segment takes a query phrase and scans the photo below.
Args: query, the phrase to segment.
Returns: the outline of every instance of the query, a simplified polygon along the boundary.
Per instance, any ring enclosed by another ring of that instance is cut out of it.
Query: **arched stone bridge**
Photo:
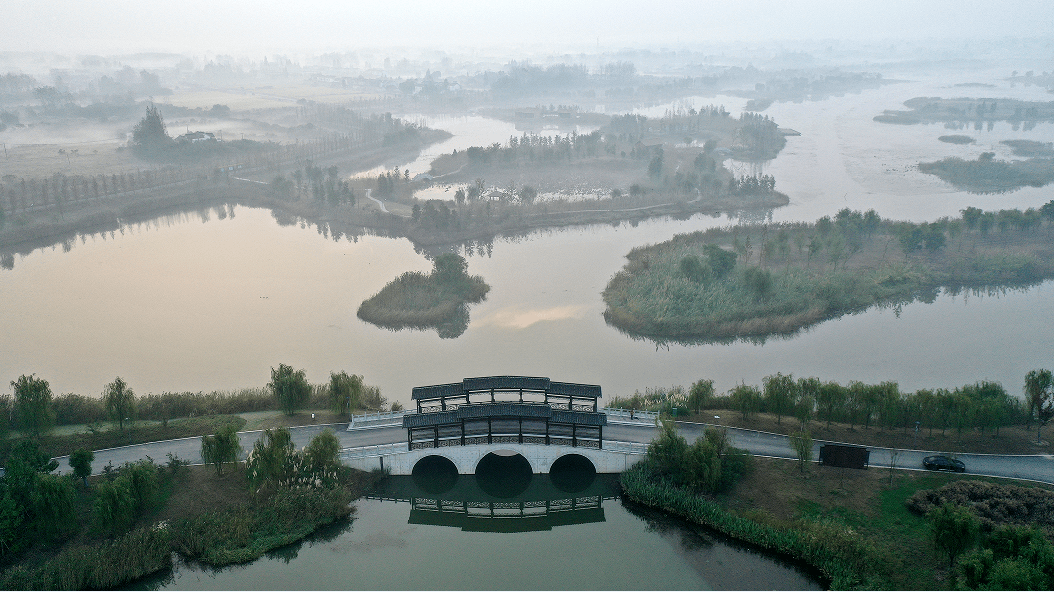
[[[383,468],[397,475],[409,475],[421,459],[435,455],[449,460],[460,474],[474,474],[481,459],[492,453],[520,455],[526,459],[534,473],[547,473],[556,461],[569,455],[577,455],[588,459],[599,473],[617,473],[623,471],[643,456],[645,448],[639,444],[626,444],[603,440],[603,430],[608,418],[596,405],[601,393],[600,386],[557,382],[541,377],[497,376],[493,377],[465,378],[463,382],[414,388],[412,398],[417,404],[417,411],[404,415],[402,423],[407,435],[406,442],[383,446],[344,451],[342,458],[351,466],[365,470]]]
[[[480,444],[434,449],[420,449],[407,452],[405,442],[395,445],[348,450],[341,456],[345,463],[360,470],[387,469],[394,475],[411,475],[414,467],[421,459],[432,456],[439,456],[451,461],[461,475],[475,474],[479,462],[490,453],[506,454],[510,453],[522,455],[530,465],[533,473],[547,473],[556,461],[569,455],[582,456],[591,462],[597,473],[621,473],[643,457],[647,447],[641,444],[621,443],[613,449],[592,449],[558,445],[516,444]]]

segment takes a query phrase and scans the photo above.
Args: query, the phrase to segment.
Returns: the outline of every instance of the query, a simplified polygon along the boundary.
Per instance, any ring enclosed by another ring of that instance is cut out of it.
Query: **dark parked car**
[[[933,470],[945,470],[959,472],[965,472],[965,466],[963,462],[953,458],[943,455],[933,455],[925,458],[923,464],[926,469]]]

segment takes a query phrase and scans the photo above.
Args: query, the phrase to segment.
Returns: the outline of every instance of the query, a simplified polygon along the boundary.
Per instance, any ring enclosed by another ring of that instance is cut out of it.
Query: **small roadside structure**
[[[867,448],[859,446],[835,444],[825,444],[820,447],[819,458],[819,464],[823,465],[841,467],[860,469],[866,469],[869,465],[869,452]]]

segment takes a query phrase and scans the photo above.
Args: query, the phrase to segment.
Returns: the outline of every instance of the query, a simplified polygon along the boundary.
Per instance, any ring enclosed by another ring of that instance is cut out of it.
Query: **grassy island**
[[[458,337],[467,329],[468,321],[467,304],[482,302],[490,288],[481,277],[467,275],[467,261],[455,254],[444,254],[435,258],[433,272],[428,275],[417,272],[406,272],[385,286],[380,292],[363,302],[358,309],[359,318],[379,326],[396,330],[407,328],[425,329],[434,327],[441,337]]]
[[[1026,186],[1041,187],[1054,181],[1054,158],[1031,158],[1020,161],[1007,161],[995,160],[993,152],[984,152],[975,160],[969,160],[953,157],[930,163],[919,163],[919,171],[937,176],[958,188],[975,193],[1006,193]],[[1021,150],[1015,147],[1015,152]]]
[[[956,144],[969,144],[974,143],[975,140],[969,136],[956,134],[954,135],[943,135],[938,137],[938,140],[942,142]]]
[[[999,121],[1004,121],[1012,124],[1015,130],[1022,126],[1026,131],[1032,129],[1037,123],[1054,119],[1054,102],[1024,101],[1006,98],[961,98],[915,97],[903,103],[910,110],[886,110],[872,119],[877,122],[906,125],[939,122],[965,125],[969,123],[993,123]]]
[[[882,220],[873,210],[863,214],[846,209],[811,224],[798,223],[739,226],[680,235],[663,243],[635,248],[627,256],[628,264],[612,278],[603,293],[608,323],[631,335],[666,341],[701,342],[791,334],[816,322],[879,305],[894,305],[919,299],[931,301],[942,287],[952,289],[1027,286],[1054,276],[1054,200],[1038,210],[985,212],[973,207],[965,209],[961,218],[919,224]]]

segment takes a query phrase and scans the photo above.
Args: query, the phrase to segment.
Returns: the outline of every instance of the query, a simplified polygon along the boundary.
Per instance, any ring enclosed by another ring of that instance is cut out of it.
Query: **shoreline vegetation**
[[[963,98],[916,97],[903,102],[910,110],[886,110],[881,114],[873,117],[874,121],[884,123],[906,125],[925,123],[945,123],[947,127],[961,129],[972,123],[979,127],[983,125],[990,125],[1001,121],[1010,123],[1015,131],[1022,127],[1025,132],[1031,130],[1040,122],[1054,121],[1054,101],[1046,102],[1024,101],[1006,98]]]
[[[721,107],[676,112],[652,121],[642,116],[615,117],[602,133],[512,137],[506,146],[475,147],[435,159],[432,175],[413,179],[398,169],[377,176],[340,179],[338,165],[360,171],[399,154],[416,153],[450,134],[413,125],[364,147],[337,138],[297,147],[294,171],[283,173],[288,160],[260,157],[233,171],[176,169],[105,177],[65,177],[4,185],[5,199],[0,199],[0,246],[20,251],[58,242],[71,249],[79,234],[115,231],[129,220],[144,220],[159,212],[190,208],[207,212],[212,205],[234,203],[270,209],[280,224],[309,223],[336,239],[368,233],[406,237],[419,247],[485,242],[499,235],[516,235],[543,228],[640,220],[651,217],[771,209],[789,204],[789,197],[775,190],[771,178],[734,176],[719,163],[729,154],[755,158],[773,158],[785,143],[784,135],[770,118],[752,113],[734,119]],[[414,194],[441,181],[458,183],[461,200],[415,199]],[[3,267],[13,267],[13,254],[4,254]],[[487,183],[484,174],[507,185]]]
[[[623,498],[676,516],[814,569],[829,589],[1048,589],[1054,581],[1054,521],[1049,516],[1054,494],[1049,484],[973,476],[903,471],[894,453],[890,465],[859,470],[812,464],[814,436],[830,437],[833,429],[844,436],[833,441],[916,450],[920,434],[934,450],[952,450],[970,439],[972,452],[1036,454],[1019,446],[1027,440],[1032,448],[1045,448],[1031,422],[1041,425],[1050,417],[1050,371],[1036,370],[1025,376],[1027,402],[1010,396],[999,384],[982,382],[950,390],[899,393],[896,383],[842,385],[778,374],[764,378],[764,389],[743,384],[722,396],[715,396],[712,380],[700,380],[690,387],[656,388],[613,401],[611,406],[656,411],[664,418],[659,434],[649,445],[646,458],[620,475]],[[798,459],[754,458],[735,449],[733,425],[789,435]],[[691,444],[676,432],[671,415],[705,427],[703,436]],[[781,426],[783,414],[797,420]],[[709,424],[717,411],[722,425]],[[845,437],[847,426],[856,437]],[[944,435],[949,426],[957,433]],[[918,434],[920,425],[930,433]]]
[[[944,474],[919,473],[876,467],[866,471],[797,463],[793,460],[754,458],[753,468],[727,494],[702,494],[659,475],[644,461],[623,473],[620,480],[624,499],[685,519],[769,553],[790,559],[816,572],[826,589],[928,590],[943,589],[1048,589],[1053,568],[1049,521],[1037,525],[1009,509],[1041,500],[1049,508],[1054,494],[1049,488],[1032,483]],[[962,512],[973,526],[955,540],[940,536],[942,511]],[[1018,562],[1014,571],[994,569],[998,560]],[[1000,548],[1008,539],[1018,544]],[[997,548],[995,558],[987,549]]]
[[[957,134],[951,135],[943,135],[938,137],[938,140],[945,143],[960,144],[971,144],[975,142],[973,138],[969,136]]]
[[[418,272],[406,272],[390,282],[379,292],[362,303],[356,312],[359,318],[375,325],[395,331],[406,329],[435,329],[441,338],[455,338],[464,333],[468,326],[468,304],[474,304],[484,301],[490,288],[481,277],[467,275],[467,261],[458,255],[447,252],[434,258],[432,272],[428,275]]]
[[[83,482],[18,467],[31,452],[15,456],[15,469],[23,480],[9,483],[8,490],[17,493],[20,487],[50,491],[52,506],[47,510],[36,507],[13,526],[32,529],[32,538],[5,538],[4,568],[0,575],[0,585],[5,589],[31,590],[113,588],[172,568],[173,554],[214,568],[252,561],[276,549],[302,541],[329,525],[338,526],[328,537],[347,529],[355,509],[350,503],[374,486],[384,474],[360,472],[341,465],[336,457],[340,447],[331,431],[321,433],[302,453],[293,449],[286,430],[267,430],[264,440],[284,439],[286,444],[266,450],[268,475],[252,460],[264,443],[258,443],[243,466],[223,474],[208,466],[187,467],[187,462],[170,455],[168,463],[160,465],[149,459],[123,465]]]
[[[302,372],[280,364],[267,389],[246,389],[230,393],[166,393],[137,397],[120,377],[107,386],[101,399],[68,394],[53,398],[47,381],[31,375],[12,382],[16,397],[0,396],[0,463],[7,469],[0,479],[0,586],[4,589],[78,589],[115,587],[171,567],[174,552],[187,560],[217,567],[250,561],[274,550],[316,536],[335,536],[349,525],[353,502],[385,475],[354,470],[339,462],[340,441],[329,427],[323,430],[302,450],[295,450],[287,426],[307,421],[295,414],[304,406],[328,408],[318,420],[311,412],[311,425],[346,419],[353,409],[380,410],[388,407],[378,388],[364,384],[361,376],[331,372],[329,383],[310,385]],[[92,467],[96,450],[142,442],[200,437],[203,466],[188,467],[188,461],[169,454],[167,463],[159,464],[150,458],[117,466]],[[243,461],[238,432],[250,421],[265,432]],[[55,474],[61,463],[73,473]]]
[[[958,189],[980,194],[994,194],[1011,192],[1024,187],[1042,187],[1054,181],[1054,158],[1030,158],[1023,160],[995,160],[993,152],[983,152],[974,160],[967,160],[957,157],[949,157],[935,162],[919,162],[918,167],[920,172],[934,175]],[[1015,148],[1015,154],[1020,150]]]
[[[16,446],[25,439],[34,439],[48,458],[66,456],[79,449],[98,450],[122,446],[218,433],[229,427],[237,431],[294,426],[304,419],[302,415],[277,415],[284,407],[270,388],[247,388],[234,391],[155,393],[139,396],[132,394],[131,409],[123,415],[132,419],[130,425],[119,428],[116,422],[110,425],[115,413],[103,398],[70,393],[52,397],[46,380],[31,375],[28,383],[44,385],[42,391],[48,393],[31,406],[35,411],[30,413],[27,403],[6,395],[0,396],[0,467],[4,464]],[[362,377],[349,376],[351,388],[345,388],[345,382],[309,383],[307,397],[301,407],[316,414],[315,424],[347,422],[350,412],[374,412],[387,410],[390,405],[377,386],[362,384]]]
[[[319,121],[321,133],[309,141],[283,144],[242,140],[222,141],[207,133],[204,141],[170,137],[159,108],[148,106],[145,117],[134,126],[127,152],[135,157],[122,162],[126,170],[76,174],[32,172],[26,176],[4,175],[0,183],[0,246],[17,246],[58,240],[67,248],[78,233],[120,229],[123,219],[142,220],[163,211],[212,204],[244,203],[267,207],[279,194],[292,194],[292,183],[280,175],[284,167],[295,167],[297,200],[302,189],[305,172],[312,190],[323,184],[310,175],[335,162],[350,163],[360,171],[393,159],[413,158],[426,147],[452,136],[449,132],[427,128],[392,117],[390,113],[365,117],[343,107],[313,105],[308,111]],[[335,201],[332,181],[329,193],[315,194],[316,201],[336,205],[350,201],[354,205],[354,195],[339,194]],[[278,173],[278,187],[251,177]],[[11,254],[3,254],[2,266],[9,269],[13,263]],[[330,177],[336,176],[337,166],[326,167]],[[327,218],[325,210],[315,217]]]
[[[631,336],[663,342],[727,342],[742,339],[757,341],[776,335],[791,335],[818,322],[875,306],[897,306],[918,300],[930,302],[944,289],[953,293],[969,289],[988,290],[1030,286],[1054,276],[1054,247],[1051,240],[1054,223],[1053,200],[1039,209],[988,211],[967,207],[959,218],[920,224],[882,220],[873,210],[863,213],[843,208],[833,219],[825,216],[813,224],[799,223],[744,225],[679,235],[663,243],[635,248],[627,255],[628,263],[610,281],[603,292],[606,322]]]

